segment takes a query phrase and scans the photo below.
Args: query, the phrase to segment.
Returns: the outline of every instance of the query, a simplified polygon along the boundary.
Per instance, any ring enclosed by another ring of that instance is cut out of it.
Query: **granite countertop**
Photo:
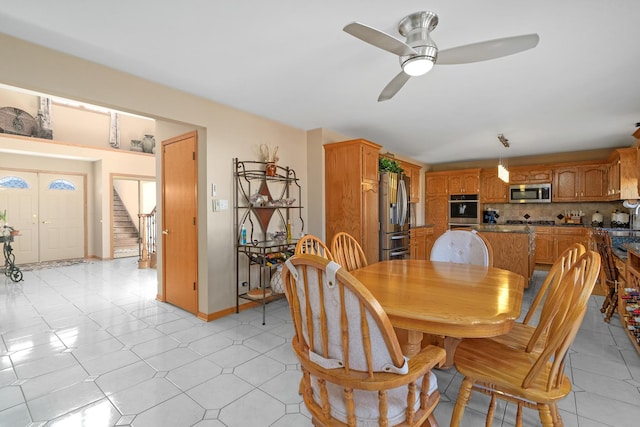
[[[481,224],[479,225],[474,225],[471,227],[479,232],[487,232],[510,233],[520,233],[529,234],[535,232],[535,227],[527,225],[512,225],[490,224]]]

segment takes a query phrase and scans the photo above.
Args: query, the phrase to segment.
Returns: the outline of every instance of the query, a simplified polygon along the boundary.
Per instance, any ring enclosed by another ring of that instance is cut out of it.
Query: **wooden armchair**
[[[558,294],[547,329],[547,339],[540,353],[530,353],[522,349],[510,347],[491,339],[465,339],[458,347],[454,357],[457,370],[464,376],[452,417],[451,427],[459,426],[473,389],[492,396],[487,413],[487,426],[491,426],[496,398],[517,403],[516,426],[522,426],[522,406],[538,410],[542,426],[546,427],[563,425],[556,403],[571,391],[570,379],[564,374],[564,360],[568,351],[574,340],[586,312],[589,298],[599,273],[600,265],[600,255],[593,251],[589,251],[580,257],[563,277],[557,289]]]
[[[604,292],[605,298],[600,311],[605,314],[604,322],[609,322],[617,307],[618,299],[618,286],[619,282],[624,282],[624,278],[620,275],[615,263],[614,256],[612,252],[612,245],[610,237],[607,230],[599,229],[595,228],[592,233],[595,246],[602,259],[602,267],[600,277],[600,282]]]
[[[435,241],[432,248],[430,258],[431,261],[439,261],[488,266],[493,266],[493,252],[490,243],[482,236],[474,230],[467,230],[458,229],[454,230],[448,230]]]
[[[317,255],[329,260],[334,260],[331,252],[322,240],[317,237],[309,234],[302,237],[297,243],[294,250],[294,254],[308,254]]]
[[[362,284],[338,264],[314,255],[297,255],[284,262],[283,279],[295,329],[292,345],[302,369],[301,389],[304,402],[311,414],[314,426],[406,426],[437,425],[432,413],[440,398],[436,378],[431,369],[444,360],[445,352],[437,347],[428,347],[409,360],[403,356],[389,319],[378,302]]]
[[[355,238],[346,232],[339,232],[333,237],[331,245],[331,251],[336,262],[341,265],[348,271],[350,271],[367,266],[368,265],[366,257],[362,248]]]
[[[534,351],[540,352],[546,339],[547,330],[555,305],[560,294],[558,288],[562,282],[562,278],[573,265],[586,251],[585,247],[579,243],[575,243],[566,249],[553,264],[532,303],[522,323],[515,323],[513,329],[506,334],[490,338],[497,342],[530,352]],[[532,323],[533,318],[544,297],[544,301],[536,327]]]

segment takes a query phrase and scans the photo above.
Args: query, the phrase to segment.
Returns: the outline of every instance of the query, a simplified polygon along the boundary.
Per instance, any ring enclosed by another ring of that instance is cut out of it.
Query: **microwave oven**
[[[520,185],[510,185],[509,190],[509,203],[551,203],[551,184],[522,184]]]

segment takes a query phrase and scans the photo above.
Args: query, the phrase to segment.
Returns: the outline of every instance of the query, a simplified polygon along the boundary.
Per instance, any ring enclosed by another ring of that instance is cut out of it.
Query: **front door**
[[[163,292],[165,301],[195,314],[197,313],[197,295],[198,282],[197,269],[198,265],[197,236],[197,134],[196,131],[162,142],[162,233],[163,255]]]
[[[0,211],[7,210],[8,223],[20,232],[13,245],[14,253],[18,264],[76,258],[83,258],[85,254],[86,223],[85,218],[85,177],[81,175],[69,175],[7,170],[0,170]]]
[[[76,175],[67,175],[39,173],[40,230],[40,261],[47,261],[80,258],[84,257],[85,240],[84,199],[84,177]]]

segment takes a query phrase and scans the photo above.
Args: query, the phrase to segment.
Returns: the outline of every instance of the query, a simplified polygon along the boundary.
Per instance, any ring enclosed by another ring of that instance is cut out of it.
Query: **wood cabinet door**
[[[529,183],[551,183],[553,176],[552,170],[546,168],[544,169],[531,169],[529,172]]]
[[[500,179],[497,175],[497,173],[483,173],[481,176],[480,203],[508,203],[508,189],[509,185]]]
[[[535,243],[535,262],[542,264],[552,264],[554,260],[554,240],[552,235],[541,235],[536,232]]]
[[[460,175],[453,175],[448,177],[448,182],[449,194],[462,194],[464,193],[463,186],[463,177]]]
[[[462,194],[478,194],[480,190],[480,179],[479,174],[470,174],[462,176]]]
[[[446,196],[449,194],[448,187],[448,176],[441,174],[432,174],[427,172],[425,175],[425,184],[426,190],[425,190],[427,197],[438,196]]]
[[[361,145],[362,153],[362,179],[378,181],[378,166],[379,150],[373,147],[366,145]]]
[[[528,169],[521,169],[513,168],[509,170],[510,174],[509,180],[511,184],[525,184],[529,182],[529,173]]]
[[[447,197],[440,196],[440,197],[427,198],[425,207],[426,217],[426,223],[434,225],[434,234],[436,238],[448,229],[448,221],[449,201]]]
[[[638,191],[638,174],[639,172],[636,157],[636,148],[619,149],[620,155],[620,160],[617,165],[618,173],[618,192],[615,200],[623,200],[636,199],[640,198]]]
[[[580,171],[580,200],[591,201],[607,201],[607,172],[606,165],[600,164],[598,165],[581,166]]]
[[[362,201],[361,222],[362,220],[361,235],[362,236],[361,245],[365,253],[368,263],[373,263],[379,261],[379,184],[377,180],[363,180],[361,197]]]
[[[555,202],[570,202],[579,200],[579,185],[580,181],[579,179],[580,173],[578,167],[562,167],[564,168],[559,168],[554,171],[554,175],[552,193],[552,200]]]

